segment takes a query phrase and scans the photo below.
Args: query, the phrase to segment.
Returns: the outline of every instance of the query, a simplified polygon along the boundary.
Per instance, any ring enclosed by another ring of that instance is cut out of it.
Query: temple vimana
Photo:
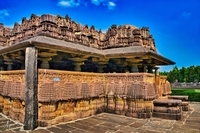
[[[112,25],[105,33],[100,30],[96,30],[94,26],[82,25],[73,21],[67,14],[65,17],[46,14],[39,16],[32,14],[30,19],[23,18],[21,24],[15,23],[13,28],[7,28],[0,24],[0,112],[24,124],[24,129],[33,129],[39,126],[46,126],[78,119],[105,112],[128,116],[128,117],[143,118],[160,117],[158,118],[181,120],[183,111],[188,111],[189,107],[187,100],[188,96],[170,96],[171,92],[171,87],[166,76],[159,75],[158,66],[175,64],[176,63],[157,53],[154,39],[147,27],[138,28],[132,25]]]

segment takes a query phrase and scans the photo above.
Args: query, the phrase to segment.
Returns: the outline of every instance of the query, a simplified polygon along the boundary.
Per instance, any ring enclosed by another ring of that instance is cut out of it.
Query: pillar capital
[[[53,51],[52,53],[52,51],[48,51],[40,50],[40,52],[38,54],[38,60],[42,61],[41,62],[40,67],[42,68],[49,69],[50,67],[49,62],[52,58],[53,56],[57,55],[57,53]]]
[[[9,54],[5,54],[4,56],[3,54],[4,62],[5,60],[4,64],[7,64],[7,70],[12,70],[13,68],[13,64],[14,60],[13,60],[11,55]]]
[[[81,71],[81,65],[83,65],[85,60],[87,60],[79,57],[75,57],[73,58],[69,58],[69,60],[72,60],[75,67],[74,68],[75,71]]]

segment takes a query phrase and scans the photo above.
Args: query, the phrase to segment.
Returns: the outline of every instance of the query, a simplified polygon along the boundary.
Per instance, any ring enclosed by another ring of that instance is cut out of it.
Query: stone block
[[[155,106],[153,110],[153,112],[167,113],[181,113],[182,110],[181,107],[177,106],[178,107],[171,107],[159,106]]]
[[[147,118],[151,118],[152,117],[152,113],[138,113],[138,118],[146,119]]]
[[[165,113],[157,112],[153,112],[152,115],[154,117],[165,119],[174,120],[181,120],[182,118],[182,112],[180,113]]]
[[[182,100],[169,99],[161,98],[159,99],[157,99],[153,101],[154,106],[167,106],[171,107],[172,106],[180,106],[182,104]]]
[[[168,99],[175,99],[184,101],[188,101],[188,96],[184,95],[179,95],[181,96],[177,95],[171,95],[173,96],[168,96]]]
[[[45,127],[49,125],[48,121],[40,120],[38,120],[38,126]]]

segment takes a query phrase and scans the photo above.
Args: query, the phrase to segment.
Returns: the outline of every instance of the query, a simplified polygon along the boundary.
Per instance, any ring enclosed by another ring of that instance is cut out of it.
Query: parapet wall
[[[144,73],[108,73],[104,74],[98,73],[94,73],[76,72],[52,70],[44,69],[39,69],[38,76],[38,101],[39,105],[38,120],[40,126],[44,126],[77,119],[103,112],[107,112],[125,115],[138,118],[148,118],[152,116],[153,104],[153,100],[161,96],[166,95],[170,93],[170,89],[167,82],[165,77],[157,77],[154,74]],[[5,114],[9,116],[14,119],[20,120],[22,123],[24,120],[24,116],[25,112],[24,105],[25,107],[24,101],[25,87],[24,83],[25,77],[25,70],[18,70],[14,71],[0,71],[0,110]],[[155,82],[157,78],[159,78],[159,81]]]
[[[5,46],[9,46],[17,43],[32,37],[40,35],[48,36],[62,40],[77,43],[91,47],[99,49],[103,49],[119,47],[132,46],[137,46],[139,45],[147,48],[155,52],[156,51],[155,44],[154,40],[147,27],[138,28],[134,26],[130,25],[120,25],[122,26],[112,25],[104,34],[101,30],[97,31],[94,26],[88,27],[88,25],[82,25],[73,21],[67,14],[65,17],[57,16],[46,14],[39,16],[32,14],[30,19],[23,18],[21,24],[15,23],[13,28],[6,28],[0,22],[0,45]]]

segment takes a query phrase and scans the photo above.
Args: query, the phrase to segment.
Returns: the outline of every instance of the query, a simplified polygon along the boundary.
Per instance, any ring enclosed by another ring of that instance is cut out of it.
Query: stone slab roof
[[[67,42],[63,40],[59,40],[57,39],[44,36],[36,36],[31,38],[20,42],[10,46],[4,47],[0,49],[0,53],[3,54],[7,53],[21,49],[23,49],[28,46],[34,46],[39,48],[52,49],[59,51],[86,55],[90,55],[93,57],[105,57],[112,58],[116,57],[120,58],[124,58],[127,56],[134,56],[141,55],[139,56],[146,55],[160,61],[160,63],[156,65],[169,65],[174,64],[176,63],[168,59],[161,55],[160,55],[153,51],[144,47],[140,46],[133,46],[114,48],[102,50],[86,46],[82,45],[77,43]]]

